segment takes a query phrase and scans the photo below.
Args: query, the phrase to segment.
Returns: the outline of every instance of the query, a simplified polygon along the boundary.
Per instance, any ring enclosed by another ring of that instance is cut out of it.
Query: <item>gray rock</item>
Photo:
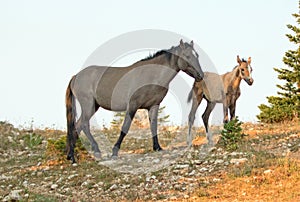
[[[115,190],[119,187],[115,184],[114,184],[108,189],[111,191]]]
[[[218,160],[215,160],[214,164],[220,164],[224,163],[224,160],[220,159],[216,159]]]
[[[18,201],[22,200],[22,196],[21,198],[20,193],[23,191],[21,190],[12,190],[10,194],[9,193],[10,200],[13,200]]]
[[[51,186],[51,190],[55,190],[58,186],[57,184],[52,184]]]

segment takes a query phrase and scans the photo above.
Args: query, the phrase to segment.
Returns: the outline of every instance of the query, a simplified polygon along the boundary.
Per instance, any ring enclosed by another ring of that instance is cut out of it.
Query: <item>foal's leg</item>
[[[230,120],[234,119],[235,117],[236,103],[236,101],[234,101],[234,103],[229,106],[230,114]]]
[[[212,135],[209,131],[208,125],[209,117],[216,104],[215,102],[211,102],[207,101],[207,106],[204,113],[203,112],[202,118],[205,126],[206,132],[208,143],[209,145],[213,145]]]
[[[229,121],[228,114],[228,106],[227,101],[223,101],[223,114],[224,116],[223,123],[227,123]]]
[[[76,122],[76,127],[78,134],[82,131],[84,132],[91,144],[92,148],[92,150],[94,153],[95,158],[101,158],[101,153],[99,149],[98,145],[91,133],[90,130],[90,124],[89,122],[92,116],[94,115],[98,108],[99,107],[95,108],[95,105],[91,103],[92,104],[81,105],[82,113],[77,123]]]
[[[192,128],[195,118],[195,116],[197,109],[201,102],[203,97],[203,94],[200,95],[196,98],[195,96],[193,97],[191,110],[189,114],[188,131],[188,133],[187,142],[189,148],[192,144],[192,136],[191,132]]]
[[[153,105],[148,112],[149,119],[151,132],[152,133],[153,145],[153,149],[154,151],[158,151],[162,150],[162,149],[159,144],[157,134],[157,119],[158,115],[159,105]]]
[[[122,142],[124,138],[128,132],[133,118],[137,110],[136,109],[134,110],[128,110],[126,113],[125,117],[120,134],[120,135],[117,141],[112,150],[112,157],[116,157],[118,156],[118,152],[120,148]]]

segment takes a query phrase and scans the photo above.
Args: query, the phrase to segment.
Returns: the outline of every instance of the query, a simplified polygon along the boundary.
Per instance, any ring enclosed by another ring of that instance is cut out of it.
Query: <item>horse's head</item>
[[[186,73],[192,77],[195,78],[196,81],[199,81],[203,79],[204,75],[198,59],[198,54],[195,50],[193,41],[192,41],[189,43],[185,42],[185,43],[181,40],[180,39],[180,44],[178,48],[177,49],[176,55],[178,56],[177,64],[180,70],[184,71]]]
[[[239,76],[246,81],[248,85],[252,85],[254,81],[251,74],[252,72],[251,61],[251,57],[248,58],[248,61],[247,61],[243,59],[241,60],[238,55],[237,57],[237,61],[239,65],[238,64],[239,72]]]

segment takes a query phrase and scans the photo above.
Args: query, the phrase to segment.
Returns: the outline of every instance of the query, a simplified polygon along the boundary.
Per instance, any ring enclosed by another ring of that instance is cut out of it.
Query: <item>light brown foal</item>
[[[208,126],[209,117],[217,102],[218,103],[223,103],[223,109],[224,117],[223,122],[226,123],[228,122],[228,108],[230,112],[230,118],[231,120],[235,117],[236,101],[239,97],[241,93],[240,88],[240,83],[243,78],[249,86],[253,84],[253,79],[251,75],[252,71],[251,62],[251,57],[249,57],[247,61],[243,59],[241,60],[237,55],[237,61],[238,65],[230,72],[228,72],[222,75],[219,75],[215,73],[207,72],[204,73],[204,79],[200,81],[195,81],[192,89],[188,97],[188,102],[192,101],[192,105],[191,110],[189,116],[189,126],[187,142],[190,147],[192,139],[191,133],[191,129],[195,119],[195,115],[198,108],[203,98],[207,101],[207,106],[202,116],[203,121],[205,126],[207,139],[209,144],[213,145],[212,135],[209,131]]]

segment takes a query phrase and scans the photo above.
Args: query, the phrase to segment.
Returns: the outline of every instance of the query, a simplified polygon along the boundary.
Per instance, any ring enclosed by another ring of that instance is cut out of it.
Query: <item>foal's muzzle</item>
[[[245,80],[247,84],[251,86],[252,85],[254,81],[253,78],[244,78],[244,80]]]

